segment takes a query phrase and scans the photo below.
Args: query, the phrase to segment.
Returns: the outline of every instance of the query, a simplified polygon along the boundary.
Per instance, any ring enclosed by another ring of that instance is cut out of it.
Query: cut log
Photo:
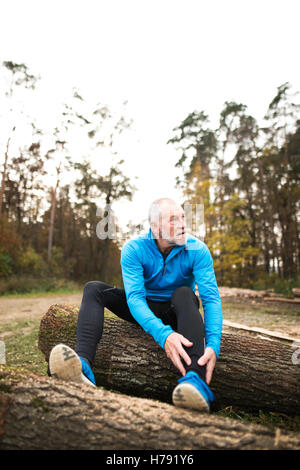
[[[43,377],[0,366],[0,450],[7,450],[173,450],[212,450],[216,449],[227,450],[300,450],[300,433],[294,433],[275,428],[243,423],[229,418],[225,418],[212,414],[203,414],[196,411],[180,409],[168,404],[153,400],[131,397],[101,389],[62,381],[54,378]]]
[[[300,288],[293,288],[292,291],[293,295],[296,297],[300,297]]]
[[[299,303],[300,299],[295,299],[287,297],[282,294],[274,293],[273,289],[256,291],[251,289],[223,287],[219,287],[219,291],[221,298],[238,298],[262,300],[272,301],[277,302]],[[300,297],[300,289],[294,288],[292,290],[294,297]],[[197,287],[195,291],[198,296]]]
[[[292,360],[295,350],[295,346],[275,341],[269,341],[238,334],[222,333],[221,352],[213,376],[211,387],[215,395],[214,409],[220,409],[226,406],[234,406],[247,410],[260,410],[280,412],[292,415],[300,415],[300,366]],[[97,385],[134,396],[158,399],[170,403],[173,389],[180,374],[157,343],[137,325],[126,322],[111,315],[105,318],[103,335],[98,347],[95,359],[94,370]],[[41,320],[38,345],[48,362],[51,349],[58,343],[64,343],[73,348],[76,346],[76,330],[78,306],[56,305],[50,307]]]
[[[278,332],[267,330],[263,328],[257,327],[252,327],[227,320],[223,320],[223,328],[227,329],[238,330],[241,332],[245,332],[246,334],[251,335],[258,337],[264,337],[267,339],[280,341],[288,343],[300,342],[299,338],[292,337]]]
[[[255,298],[262,298],[268,295],[269,295],[269,291],[265,290],[258,291],[250,289],[239,288],[221,287],[223,286],[219,287],[219,291],[221,298],[226,297],[234,297]],[[196,287],[196,293],[198,296],[198,291]]]

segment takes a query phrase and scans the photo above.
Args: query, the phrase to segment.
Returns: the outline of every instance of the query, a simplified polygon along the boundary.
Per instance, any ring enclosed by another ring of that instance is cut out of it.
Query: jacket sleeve
[[[194,253],[194,258],[193,271],[196,283],[198,287],[199,295],[203,304],[204,315],[205,335],[206,347],[210,347],[215,351],[217,358],[219,357],[223,319],[222,310],[222,305],[213,266],[213,260],[210,252],[207,246],[203,242]]]
[[[121,250],[121,264],[124,287],[128,306],[132,315],[145,331],[151,335],[158,344],[164,349],[165,340],[170,333],[173,333],[173,329],[169,325],[165,325],[151,310],[148,306],[146,299],[146,293],[144,285],[143,267],[138,255],[134,247],[126,243]]]

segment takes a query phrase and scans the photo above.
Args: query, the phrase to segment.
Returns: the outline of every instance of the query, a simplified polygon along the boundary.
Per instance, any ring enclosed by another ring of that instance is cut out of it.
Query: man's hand
[[[167,356],[173,363],[181,373],[184,377],[186,372],[181,360],[182,357],[188,366],[191,364],[191,360],[184,348],[183,349],[182,344],[188,348],[194,344],[191,342],[181,334],[173,332],[167,338],[165,342],[164,348]]]
[[[206,365],[206,380],[207,384],[209,384],[211,380],[214,368],[217,360],[215,351],[210,347],[207,347],[205,350],[204,355],[200,357],[198,361],[198,365],[202,366]]]

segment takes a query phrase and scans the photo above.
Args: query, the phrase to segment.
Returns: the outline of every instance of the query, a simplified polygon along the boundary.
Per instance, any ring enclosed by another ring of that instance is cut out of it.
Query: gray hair
[[[170,198],[164,197],[165,198],[161,198],[157,199],[151,203],[148,214],[148,220],[150,225],[154,222],[159,222],[159,219],[162,214],[162,208],[167,202],[169,205],[173,205],[177,203],[174,200]]]

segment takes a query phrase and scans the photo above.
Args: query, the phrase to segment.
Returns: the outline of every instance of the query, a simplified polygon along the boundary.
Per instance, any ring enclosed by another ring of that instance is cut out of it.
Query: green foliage
[[[47,273],[47,265],[42,256],[35,251],[30,245],[19,257],[17,266],[19,274],[29,274],[32,276],[43,275]]]
[[[3,255],[3,273],[5,270],[9,275],[14,268],[17,258],[21,252],[22,248],[22,242],[20,237],[14,229],[14,225],[9,222],[6,217],[2,216],[0,222],[0,253],[4,254]],[[10,260],[7,257],[9,254]],[[4,268],[5,264],[6,268]]]
[[[286,415],[282,413],[271,412],[267,412],[260,410],[257,412],[253,412],[251,413],[241,409],[231,406],[227,406],[225,409],[219,410],[216,414],[224,417],[228,417],[242,422],[246,422],[274,428],[276,427],[291,431],[292,432],[300,432],[300,417],[298,416],[293,417]]]
[[[0,335],[9,331],[11,334],[5,338],[5,345],[7,366],[8,365],[16,366],[24,368],[24,367],[33,372],[42,375],[47,375],[47,364],[42,353],[38,348],[38,337],[40,322],[40,320],[26,320],[17,323],[2,325],[0,327]]]
[[[61,247],[53,246],[52,249],[51,260],[48,266],[50,274],[56,277],[63,277],[64,273],[64,267],[65,269],[64,262],[64,255],[63,251]]]
[[[34,88],[37,81],[39,77],[35,77],[35,76],[29,73],[29,69],[28,68],[25,64],[21,63],[22,64],[15,63],[11,61],[4,61],[3,63],[2,61],[2,66],[6,68],[11,74],[13,82],[13,84],[11,84],[11,88],[14,84],[16,86],[20,86],[22,85],[27,88]]]
[[[82,284],[79,284],[74,281],[61,278],[49,277],[34,277],[27,275],[22,276],[11,276],[6,279],[0,279],[0,296],[5,295],[25,294],[58,292],[71,292],[78,291],[78,289],[82,289]]]
[[[222,204],[216,204],[210,207],[206,214],[208,218],[221,218],[222,224],[219,229],[215,226],[209,231],[206,240],[208,246],[212,253],[214,261],[214,267],[219,284],[225,286],[231,286],[238,285],[247,287],[251,282],[249,270],[244,269],[251,263],[253,256],[259,255],[259,248],[251,246],[251,237],[249,231],[250,222],[240,215],[246,203],[238,197],[236,193]]]
[[[175,144],[180,153],[180,158],[175,165],[175,166],[184,170],[184,177],[181,183],[188,185],[193,175],[194,177],[195,167],[199,173],[199,165],[200,167],[200,176],[198,173],[199,181],[202,182],[209,178],[209,166],[216,153],[218,145],[217,139],[215,132],[208,127],[209,121],[208,116],[202,111],[198,112],[194,111],[187,116],[187,117],[177,128],[173,129],[174,136],[167,143]],[[187,160],[189,164],[188,168],[184,168]]]
[[[273,289],[275,293],[282,294],[288,297],[293,297],[292,288],[300,288],[300,278],[293,278],[283,279],[276,273],[269,274],[271,275],[265,274],[260,276],[253,284],[253,288],[257,290]]]
[[[4,251],[2,252],[0,252],[0,278],[6,278],[13,273],[13,260],[10,255],[10,254]]]

